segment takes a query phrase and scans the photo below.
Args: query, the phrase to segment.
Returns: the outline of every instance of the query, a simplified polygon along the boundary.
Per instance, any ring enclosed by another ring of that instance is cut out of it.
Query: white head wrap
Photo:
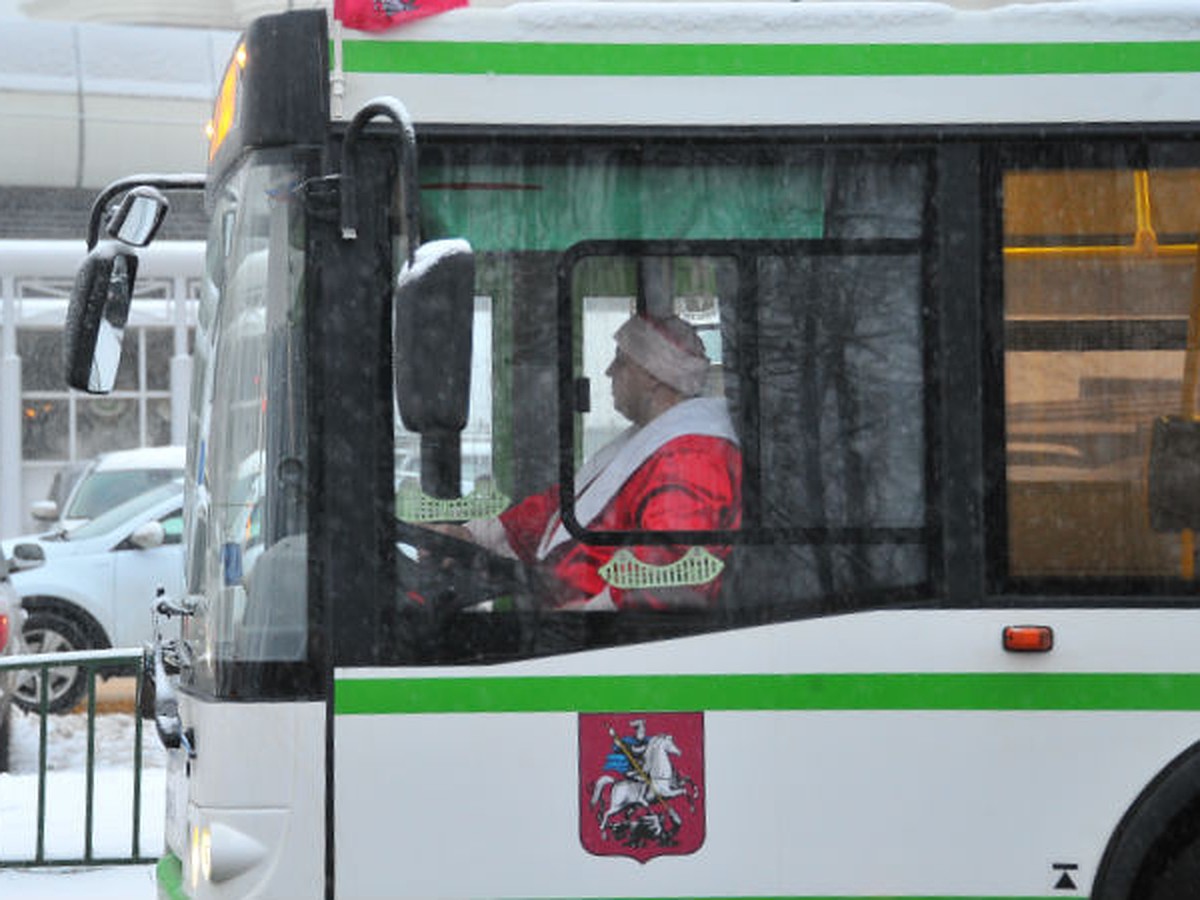
[[[710,365],[702,342],[693,327],[676,315],[660,318],[633,317],[622,325],[614,335],[617,346],[627,356],[657,379],[687,397],[699,396],[704,390]]]

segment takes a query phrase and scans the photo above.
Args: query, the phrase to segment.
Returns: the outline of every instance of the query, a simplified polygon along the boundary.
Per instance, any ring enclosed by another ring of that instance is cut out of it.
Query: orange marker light
[[[247,58],[245,44],[240,44],[224,75],[215,104],[212,118],[206,126],[205,130],[210,142],[208,159],[212,160],[228,134],[235,124],[239,97],[240,75],[246,64]]]
[[[1012,652],[1046,652],[1052,649],[1054,644],[1054,636],[1053,629],[1048,626],[1041,626],[1028,625],[1024,626],[1008,626],[1003,629],[1003,645],[1005,650]]]

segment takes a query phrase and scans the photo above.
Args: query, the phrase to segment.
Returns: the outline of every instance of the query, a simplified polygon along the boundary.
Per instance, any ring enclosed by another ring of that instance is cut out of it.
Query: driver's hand
[[[469,530],[464,525],[453,523],[425,523],[422,527],[465,542],[474,543],[474,540]]]

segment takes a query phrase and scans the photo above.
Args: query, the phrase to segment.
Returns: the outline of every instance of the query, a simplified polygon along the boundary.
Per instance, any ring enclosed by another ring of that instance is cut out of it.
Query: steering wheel
[[[422,552],[419,561],[414,563],[401,555],[410,570],[406,573],[402,562],[402,586],[417,591],[424,600],[434,602],[443,612],[454,612],[485,600],[510,596],[518,608],[530,605],[534,572],[521,561],[500,556],[477,544],[408,522],[397,519],[395,523],[395,537],[398,542],[410,544]]]

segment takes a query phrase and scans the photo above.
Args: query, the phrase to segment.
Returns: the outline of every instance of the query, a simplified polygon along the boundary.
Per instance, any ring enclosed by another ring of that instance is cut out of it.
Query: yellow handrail
[[[1058,246],[1007,246],[1002,249],[1005,257],[1036,257],[1119,258],[1123,257],[1150,258],[1193,258],[1200,249],[1200,243],[1170,243],[1160,244],[1153,227],[1149,174],[1149,170],[1134,170],[1135,211],[1135,228],[1132,244],[1097,244]]]

